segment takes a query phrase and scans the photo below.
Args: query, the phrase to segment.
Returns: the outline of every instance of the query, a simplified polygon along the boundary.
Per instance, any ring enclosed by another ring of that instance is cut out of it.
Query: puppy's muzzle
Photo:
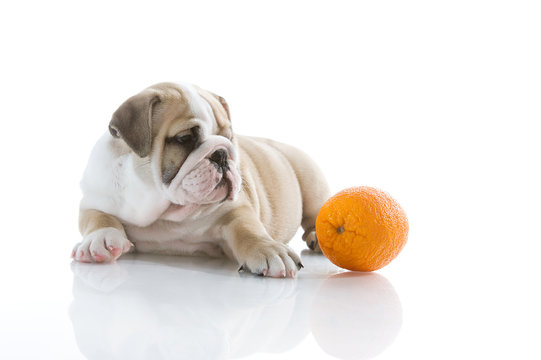
[[[162,184],[165,192],[173,204],[184,205],[191,203],[205,204],[234,199],[240,190],[242,182],[238,166],[237,153],[229,140],[220,136],[210,136],[189,155],[170,184]]]

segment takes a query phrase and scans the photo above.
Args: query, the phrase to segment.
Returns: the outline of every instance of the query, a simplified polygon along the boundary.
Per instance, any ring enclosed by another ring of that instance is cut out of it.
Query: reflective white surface
[[[77,344],[82,354],[90,359],[226,359],[253,356],[263,353],[283,355],[300,345],[309,336],[314,338],[321,354],[327,353],[343,358],[371,358],[385,350],[399,333],[402,321],[402,311],[399,297],[390,283],[383,275],[342,272],[332,266],[321,256],[311,254],[306,249],[303,258],[306,267],[296,279],[269,279],[237,272],[237,266],[226,260],[198,258],[183,258],[142,255],[130,255],[114,264],[101,266],[77,263],[71,264],[74,275],[73,298],[69,312]]]
[[[0,144],[0,359],[222,359],[541,359],[541,206],[540,133],[541,105],[541,3],[537,1],[456,0],[452,1],[249,1],[94,1],[90,3],[55,0],[0,3],[0,94],[2,133]],[[130,255],[111,265],[70,264],[71,248],[81,239],[77,229],[80,178],[93,143],[105,132],[112,113],[126,99],[152,83],[178,80],[193,82],[224,97],[230,105],[234,130],[241,134],[265,136],[298,146],[318,161],[334,192],[355,185],[375,186],[389,192],[404,207],[410,222],[409,240],[402,253],[390,265],[373,274],[342,273],[322,257],[308,254],[298,234],[291,242],[306,266],[296,279],[266,279],[238,273],[236,264],[218,260]]]
[[[40,257],[40,252],[28,252],[28,261],[4,261],[2,279],[3,288],[0,330],[0,357],[5,359],[288,359],[308,356],[315,359],[400,359],[404,357],[433,358],[508,358],[537,359],[541,353],[538,343],[541,319],[538,263],[524,263],[521,270],[502,268],[501,263],[521,265],[507,256],[517,257],[518,252],[495,245],[484,254],[480,246],[459,240],[454,243],[459,249],[469,245],[469,251],[483,258],[451,257],[460,253],[440,244],[430,257],[422,249],[431,245],[414,229],[404,251],[387,267],[375,273],[358,273],[340,270],[322,256],[305,249],[298,236],[292,242],[294,249],[300,252],[305,268],[300,271],[296,279],[271,279],[238,272],[237,265],[225,259],[130,254],[111,264],[83,264],[69,261],[69,250],[62,256]],[[59,245],[54,247],[60,253],[63,247]]]

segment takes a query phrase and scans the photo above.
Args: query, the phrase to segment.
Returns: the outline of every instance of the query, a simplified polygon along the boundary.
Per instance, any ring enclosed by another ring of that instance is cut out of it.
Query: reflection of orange
[[[330,198],[322,207],[316,221],[316,233],[321,250],[334,264],[350,270],[361,271],[372,271],[380,269],[392,261],[399,253],[407,241],[408,229],[408,221],[405,213],[397,202],[386,193],[380,190],[369,187],[354,187],[342,191]]]
[[[384,277],[377,273],[344,272],[326,279],[318,290],[314,299],[310,316],[310,325],[312,333],[318,345],[327,353],[339,359],[372,359],[385,351],[394,341],[400,331],[402,324],[402,306],[398,295],[390,282]]]

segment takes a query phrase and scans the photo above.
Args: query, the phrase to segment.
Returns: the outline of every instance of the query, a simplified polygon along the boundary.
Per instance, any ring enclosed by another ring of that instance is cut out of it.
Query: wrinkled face
[[[164,83],[152,86],[141,93],[127,100],[114,114],[110,126],[113,136],[121,137],[141,157],[149,157],[154,179],[159,184],[169,200],[174,203],[182,205],[193,204],[210,204],[234,199],[240,189],[241,181],[238,166],[237,152],[232,141],[231,125],[227,105],[223,99],[213,94],[190,85]]]

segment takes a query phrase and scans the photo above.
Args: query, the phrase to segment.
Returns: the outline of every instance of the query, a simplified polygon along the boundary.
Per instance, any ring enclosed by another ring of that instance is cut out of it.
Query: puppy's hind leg
[[[321,207],[330,196],[330,190],[323,173],[315,162],[304,152],[292,146],[274,141],[267,140],[267,143],[277,149],[287,158],[295,173],[301,190],[303,211],[301,224],[304,231],[303,239],[309,248],[315,251],[321,252],[317,239],[315,229],[315,224],[317,216]]]
[[[330,190],[322,171],[315,162],[304,152],[294,147],[283,144],[276,144],[277,148],[285,155],[296,173],[297,178],[301,191],[303,212],[301,225],[304,231],[303,239],[309,248],[317,252],[321,252],[317,239],[315,229],[315,225],[317,216],[321,207],[330,196]]]
[[[301,225],[304,231],[302,238],[310,249],[317,252],[321,252],[317,239],[315,225],[317,216],[321,207],[330,196],[330,190],[319,168],[313,167],[311,175],[298,177],[303,200],[303,213]]]

